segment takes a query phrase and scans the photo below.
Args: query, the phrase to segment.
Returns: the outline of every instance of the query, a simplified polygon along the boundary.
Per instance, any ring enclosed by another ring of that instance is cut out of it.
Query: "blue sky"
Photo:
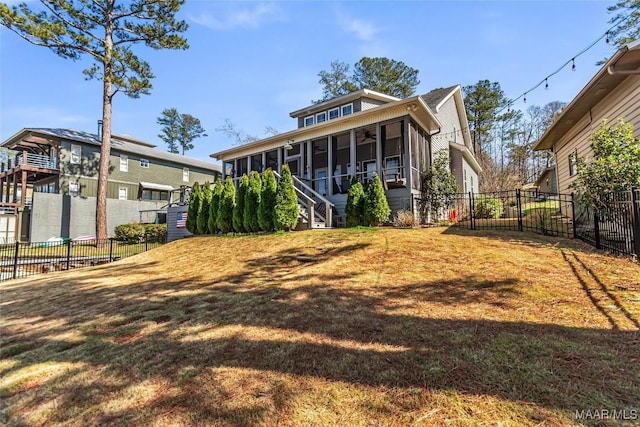
[[[161,128],[155,121],[164,108],[174,107],[199,118],[209,136],[195,141],[196,148],[186,154],[207,161],[211,153],[231,147],[233,140],[214,130],[229,119],[248,134],[265,137],[265,126],[271,126],[283,133],[297,126],[288,113],[310,104],[310,100],[320,98],[322,93],[317,74],[336,59],[352,64],[364,56],[384,56],[401,61],[420,70],[418,92],[425,93],[434,88],[457,84],[468,85],[483,79],[499,82],[508,98],[515,98],[533,86],[603,34],[610,27],[607,7],[614,1],[284,1],[276,2],[188,0],[179,15],[190,24],[186,36],[191,47],[185,51],[154,51],[141,47],[137,51],[151,66],[156,77],[151,95],[132,100],[121,94],[115,95],[113,107],[113,132],[129,134],[167,149],[157,136]],[[3,26],[0,30],[0,140],[4,140],[25,127],[60,127],[95,132],[101,113],[101,84],[97,81],[86,81],[81,71],[89,65],[89,59],[75,62],[60,58],[45,48],[30,45]],[[544,104],[553,100],[570,101],[597,71],[596,61],[612,54],[616,50],[603,40],[576,60],[576,72],[568,67],[549,80],[549,90],[542,87],[527,95],[527,104],[517,103],[517,108]]]

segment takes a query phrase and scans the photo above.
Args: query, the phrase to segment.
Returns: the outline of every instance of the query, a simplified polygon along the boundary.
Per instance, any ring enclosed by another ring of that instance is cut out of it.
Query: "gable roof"
[[[137,154],[146,158],[152,158],[187,166],[196,167],[207,170],[221,172],[221,165],[188,157],[173,153],[166,152],[156,149],[155,145],[135,138],[127,135],[113,135],[111,139],[111,149],[127,153]],[[12,149],[19,145],[21,140],[31,135],[40,135],[58,138],[87,144],[97,146],[101,145],[98,135],[82,131],[72,129],[54,128],[25,128],[20,131],[2,143],[1,146]]]
[[[571,129],[575,123],[587,114],[593,106],[597,104],[610,93],[631,74],[640,74],[640,40],[636,40],[618,50],[604,65],[563,111],[555,121],[546,131],[533,147],[533,151],[551,149],[555,143]]]
[[[312,105],[303,108],[290,113],[290,117],[294,118],[304,116],[330,108],[349,103],[359,98],[364,97],[374,99],[385,102],[390,102],[397,101],[401,99],[393,96],[365,88],[325,101]]]
[[[433,110],[437,112],[443,101],[444,101],[450,96],[451,96],[455,89],[459,87],[459,85],[456,85],[445,88],[438,88],[431,91],[426,94],[422,95],[422,97],[426,104]]]

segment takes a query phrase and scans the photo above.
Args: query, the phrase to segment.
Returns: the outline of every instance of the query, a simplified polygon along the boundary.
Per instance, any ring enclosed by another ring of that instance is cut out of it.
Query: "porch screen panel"
[[[251,155],[251,171],[256,171],[261,172],[263,171],[262,158],[262,154]]]
[[[332,137],[332,144],[333,162],[332,167],[333,177],[332,181],[334,194],[346,194],[350,184],[349,179],[349,172],[352,168],[350,156],[350,133],[344,133]]]
[[[236,178],[240,178],[243,174],[247,174],[248,173],[248,169],[247,158],[244,157],[242,158],[237,159],[236,163],[237,167],[237,172],[235,175]]]
[[[373,179],[374,173],[376,170],[376,125],[373,125],[362,128],[356,130],[356,152],[355,173],[358,181],[366,185]]]
[[[421,165],[420,162],[422,155],[421,145],[419,140],[418,133],[415,123],[410,123],[410,133],[411,155],[411,169],[412,179],[411,181],[413,189],[420,189],[420,169]]]
[[[278,157],[277,150],[273,150],[266,153],[266,160],[265,170],[267,169],[266,168],[270,168],[274,171],[278,171]]]
[[[404,173],[404,154],[403,125],[402,121],[384,125],[383,153],[382,166],[384,179],[390,184],[394,184],[403,185]]]
[[[329,172],[328,163],[328,138],[322,138],[312,141],[312,167],[311,176],[313,189],[320,194],[324,195],[328,195],[328,176]]]

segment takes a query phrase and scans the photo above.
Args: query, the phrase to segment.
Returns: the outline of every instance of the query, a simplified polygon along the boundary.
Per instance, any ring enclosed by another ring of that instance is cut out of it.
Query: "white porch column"
[[[266,153],[264,150],[261,154],[261,171],[259,171],[260,173],[264,172],[265,169],[266,171]]]
[[[350,161],[351,169],[347,172],[350,174],[349,181],[355,176],[357,171],[356,164],[356,130],[351,128],[350,133]]]
[[[247,174],[248,176],[251,171],[252,166],[251,155],[248,155],[247,158]]]
[[[303,175],[306,175],[306,177],[309,181],[310,186],[312,186],[313,172],[313,150],[312,141],[310,140],[306,142],[307,152],[307,162],[304,172],[303,170]]]
[[[409,190],[411,190],[412,186],[411,154],[410,133],[410,127],[408,118],[403,119],[403,132],[404,158],[403,160],[404,162],[406,185]]]
[[[333,195],[333,188],[334,184],[333,175],[333,158],[332,139],[332,135],[328,135],[327,138],[328,163],[327,170],[327,195],[329,196]]]
[[[381,180],[383,180],[382,168],[383,166],[382,138],[382,127],[379,121],[376,125],[376,170],[378,175]]]
[[[279,173],[281,170],[283,162],[283,156],[282,149],[283,148],[279,147],[277,149],[277,162],[278,160],[277,172]]]

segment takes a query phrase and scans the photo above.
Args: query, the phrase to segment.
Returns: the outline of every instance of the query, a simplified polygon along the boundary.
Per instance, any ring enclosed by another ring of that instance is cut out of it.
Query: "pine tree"
[[[298,222],[299,214],[299,207],[291,173],[288,165],[282,165],[281,176],[277,188],[275,208],[274,211],[274,226],[276,230],[282,230],[289,231],[295,228]]]
[[[236,232],[241,233],[246,231],[244,227],[243,220],[244,222],[245,197],[249,183],[248,175],[243,174],[240,180],[236,194],[235,205],[233,211],[233,227]]]
[[[377,175],[375,175],[368,188],[366,195],[364,206],[364,221],[366,225],[377,226],[381,223],[387,221],[390,215],[391,211],[388,204],[381,181]]]
[[[244,228],[249,232],[256,232],[260,230],[260,227],[258,221],[258,211],[262,186],[261,177],[257,171],[251,171],[249,178],[249,184],[245,195],[244,216],[244,222],[243,220]]]
[[[200,201],[200,187],[198,182],[195,182],[191,190],[191,191],[188,203],[188,207],[186,225],[187,230],[192,234],[196,234],[197,230],[197,225],[196,225],[198,209]]]
[[[201,188],[201,201],[199,205],[199,209],[196,223],[198,234],[207,234],[208,230],[208,218],[212,196],[211,186],[208,180]]]
[[[217,215],[219,207],[221,195],[223,190],[223,187],[220,179],[218,178],[215,183],[214,187],[212,191],[212,196],[210,205],[209,209],[208,226],[208,232],[211,234],[216,234],[219,230],[217,226]]]
[[[363,225],[364,221],[364,211],[365,193],[362,184],[353,176],[350,187],[347,193],[347,200],[345,210],[347,218],[346,219],[346,227],[353,227]]]
[[[227,233],[233,231],[233,211],[235,203],[235,187],[232,178],[227,176],[221,196],[217,216],[217,228],[224,233]]]
[[[258,220],[260,228],[265,231],[274,231],[274,213],[277,188],[277,182],[274,174],[271,168],[269,168],[263,173],[262,180],[262,187],[258,213]]]

